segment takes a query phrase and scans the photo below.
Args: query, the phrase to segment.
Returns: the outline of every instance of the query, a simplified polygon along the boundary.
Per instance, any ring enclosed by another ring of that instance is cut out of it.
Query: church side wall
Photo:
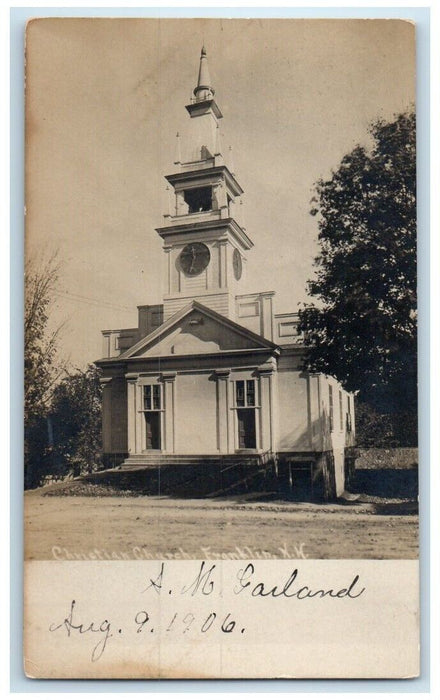
[[[324,448],[324,434],[323,434],[325,422],[323,416],[321,404],[321,393],[322,389],[320,385],[320,375],[308,374],[309,398],[310,434],[312,447],[315,452],[322,452]]]
[[[297,369],[288,368],[279,370],[277,383],[279,400],[278,415],[278,428],[279,436],[277,442],[279,454],[292,452],[305,453],[310,452],[322,456],[318,459],[317,470],[326,474],[330,483],[325,483],[326,496],[332,498],[341,495],[345,488],[345,447],[354,443],[354,431],[347,433],[348,396],[336,379],[322,375],[308,374]],[[352,396],[351,399],[351,422],[354,427],[354,413]]]
[[[311,451],[312,447],[310,439],[309,420],[308,412],[309,408],[307,377],[304,373],[292,370],[278,371],[278,397],[279,401],[278,420],[278,452]]]

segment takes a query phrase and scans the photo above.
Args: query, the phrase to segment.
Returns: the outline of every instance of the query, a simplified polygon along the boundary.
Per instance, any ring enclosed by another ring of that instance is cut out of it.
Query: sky
[[[313,259],[317,252],[317,220],[309,214],[315,181],[331,176],[343,156],[359,143],[368,144],[368,125],[378,118],[389,120],[415,102],[414,32],[412,23],[397,20],[133,19],[45,19],[29,23],[27,35],[26,114],[26,255],[36,262],[58,250],[61,270],[51,314],[51,325],[63,324],[59,353],[79,368],[102,356],[101,330],[137,326],[137,305],[161,302],[165,277],[162,242],[155,229],[164,223],[166,174],[174,171],[175,134],[190,120],[185,108],[196,84],[201,45],[205,44],[216,99],[223,113],[221,126],[223,147],[232,146],[236,178],[244,189],[243,206],[246,230],[256,246],[248,253],[246,281],[241,293],[275,290],[275,313],[294,311],[307,299],[306,283],[313,273]]]

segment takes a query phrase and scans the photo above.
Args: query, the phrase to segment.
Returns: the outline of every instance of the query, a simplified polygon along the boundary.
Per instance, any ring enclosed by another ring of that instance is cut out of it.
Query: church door
[[[155,449],[161,449],[161,441],[160,418],[160,412],[145,412],[146,428],[146,450]]]

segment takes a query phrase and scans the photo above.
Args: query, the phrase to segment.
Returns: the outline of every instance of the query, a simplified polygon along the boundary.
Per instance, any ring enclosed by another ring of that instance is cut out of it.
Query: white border
[[[440,623],[438,592],[440,588],[440,565],[439,540],[440,524],[438,499],[440,494],[439,459],[439,446],[436,440],[440,422],[439,398],[436,393],[439,387],[439,361],[438,299],[440,295],[439,252],[438,237],[440,233],[438,204],[440,199],[438,131],[434,126],[440,124],[439,83],[440,49],[440,11],[436,2],[394,2],[385,2],[353,3],[315,2],[312,7],[333,10],[335,16],[348,15],[351,8],[357,13],[362,9],[367,16],[373,8],[431,8],[431,115],[432,133],[431,156],[431,228],[432,232],[430,260],[431,276],[431,308],[430,315],[431,335],[429,347],[433,360],[431,368],[431,472],[431,675],[431,691],[413,692],[410,685],[391,693],[393,697],[409,693],[419,696],[436,695],[440,693],[439,670],[440,649],[439,645]],[[24,5],[13,3],[12,8],[29,8],[29,16],[47,14],[50,9],[55,11],[72,9],[76,15],[79,8],[84,8],[84,15],[94,15],[90,8],[104,8],[121,10],[123,14],[140,16],[149,11],[155,16],[184,13],[190,16],[209,14],[216,10],[224,15],[254,16],[260,14],[284,16],[290,8],[304,8],[304,2],[278,2],[276,8],[268,8],[256,1],[238,5],[232,2],[207,8],[206,3],[194,1],[190,4],[173,2],[149,8],[138,2],[131,2],[129,8],[121,8],[118,2],[80,2],[46,8],[35,2],[29,2]],[[1,270],[0,277],[2,308],[5,312],[4,327],[9,328],[8,308],[9,304],[9,244],[8,240],[9,182],[9,114],[6,106],[8,102],[9,66],[8,7],[2,6],[0,11],[1,53],[1,76],[4,99],[0,118],[4,143],[1,174],[4,194],[3,210],[6,219],[2,241],[4,246],[0,260]],[[7,343],[1,346],[2,392],[3,398],[8,395],[9,376]],[[3,502],[2,515],[4,519],[2,534],[8,532],[9,516],[7,495],[8,489],[7,466],[3,465]],[[2,414],[3,445],[9,445],[8,407],[6,399]],[[358,692],[374,692],[382,697],[388,696],[387,681],[383,685],[383,691],[378,693],[367,688],[378,687],[374,682],[360,681]],[[33,688],[15,687],[19,691],[53,692],[56,685],[39,682]],[[327,694],[337,697],[343,692],[350,697],[353,693],[343,691],[352,687],[352,683],[348,682],[333,693],[334,684],[329,682]],[[1,663],[1,684],[3,693],[7,692],[7,661],[4,653]],[[119,682],[106,682],[104,687],[99,688],[99,692],[119,692],[123,689]],[[250,682],[245,682],[244,692],[257,692],[268,687],[269,681],[256,686]],[[92,688],[98,690],[98,685],[80,681],[72,691],[80,691]],[[3,593],[2,601],[7,601],[7,576],[2,576]],[[173,689],[187,692],[191,689],[185,684],[174,685]],[[124,682],[124,691],[139,692],[141,687],[132,688]],[[3,632],[8,614],[7,607],[1,617]],[[299,692],[300,696],[313,697],[322,693]],[[216,684],[216,690],[227,689],[227,682]],[[150,691],[150,685],[143,683],[142,691]],[[241,696],[241,692],[228,692],[228,696]],[[1,545],[5,548],[7,540],[3,535]],[[297,681],[288,689],[295,692]],[[2,562],[9,561],[4,550]],[[199,12],[191,12],[190,8],[200,8]],[[283,684],[282,693],[289,688]],[[317,682],[309,681],[310,687]],[[216,696],[227,694],[215,692]],[[63,684],[64,692],[69,689]]]

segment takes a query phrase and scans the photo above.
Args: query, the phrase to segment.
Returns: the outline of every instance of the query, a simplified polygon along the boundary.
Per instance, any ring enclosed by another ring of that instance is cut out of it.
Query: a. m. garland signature
[[[91,661],[96,662],[103,656],[111,637],[123,635],[125,630],[139,634],[146,633],[187,634],[190,630],[204,635],[215,629],[225,634],[244,634],[247,630],[237,622],[232,611],[220,615],[215,611],[199,615],[189,612],[181,613],[173,612],[172,605],[165,625],[158,626],[158,620],[146,609],[134,609],[132,617],[126,626],[116,625],[108,618],[101,621],[90,620],[84,621],[77,610],[77,601],[71,600],[68,615],[60,622],[52,622],[48,628],[51,633],[61,632],[68,638],[78,635],[84,635],[98,640],[91,651]],[[361,586],[358,573],[342,588],[327,585],[317,588],[312,587],[302,580],[300,570],[296,568],[292,570],[289,576],[279,581],[269,582],[261,579],[256,570],[256,565],[250,562],[245,566],[241,566],[229,582],[231,595],[242,598],[287,599],[305,602],[310,599],[325,598],[336,602],[342,599],[355,600],[365,593],[366,588]],[[182,587],[181,582],[174,590],[172,579],[168,579],[166,564],[162,562],[156,574],[148,579],[142,593],[153,592],[158,595],[166,594],[169,601],[173,595],[195,598],[199,596],[211,596],[215,599],[223,594],[216,572],[217,564],[208,564],[204,561],[197,565],[196,571]]]

